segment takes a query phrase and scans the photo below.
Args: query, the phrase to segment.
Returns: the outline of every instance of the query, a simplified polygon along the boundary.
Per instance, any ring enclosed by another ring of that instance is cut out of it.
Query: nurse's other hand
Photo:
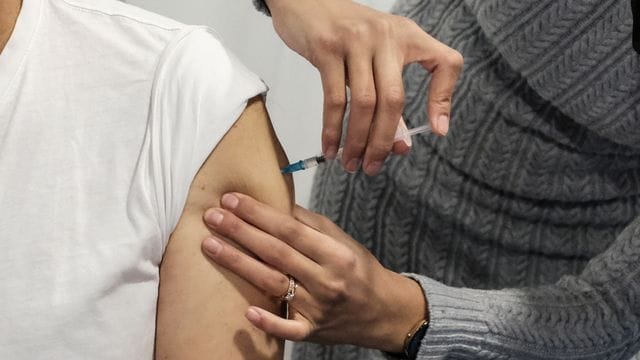
[[[342,158],[346,171],[356,171],[361,162],[366,173],[370,175],[378,174],[383,162],[392,150],[396,153],[405,153],[409,149],[400,142],[393,144],[394,134],[403,111],[405,97],[402,76],[403,66],[410,63],[419,63],[432,74],[428,97],[428,117],[434,133],[445,136],[448,131],[452,96],[456,82],[463,65],[463,58],[459,53],[433,38],[410,19],[381,12],[349,0],[266,0],[271,12],[275,30],[289,47],[304,57],[320,71],[324,94],[323,127],[322,135],[323,153],[332,159],[339,145],[347,99],[346,86],[350,88],[351,98],[350,117]]]
[[[287,293],[288,274],[296,279],[298,286],[295,297],[290,303],[290,319],[285,319],[252,305],[245,315],[255,326],[270,334],[290,340],[323,343],[345,343],[394,352],[401,352],[405,335],[426,313],[425,298],[419,285],[414,281],[384,268],[371,253],[326,218],[299,207],[295,208],[293,217],[282,213],[243,194],[231,193],[222,197],[222,208],[208,209],[204,219],[211,228],[255,255],[250,256],[219,238],[207,238],[203,243],[203,250],[212,260],[240,276],[272,296],[280,297]]]

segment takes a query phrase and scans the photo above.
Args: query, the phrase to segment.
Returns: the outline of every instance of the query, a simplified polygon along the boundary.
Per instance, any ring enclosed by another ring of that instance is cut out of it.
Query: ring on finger
[[[296,294],[296,290],[298,286],[298,285],[295,280],[291,275],[288,275],[289,282],[287,291],[286,292],[281,298],[281,300],[287,303],[293,300]]]

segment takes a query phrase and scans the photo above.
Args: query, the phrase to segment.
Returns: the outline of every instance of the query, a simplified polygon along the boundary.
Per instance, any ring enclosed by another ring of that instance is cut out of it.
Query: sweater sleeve
[[[451,358],[478,359],[629,359],[640,350],[640,218],[636,218],[605,252],[591,260],[579,276],[565,276],[555,284],[531,288],[492,290],[481,290],[450,287],[420,275],[407,274],[421,283],[429,303],[430,327],[421,345],[418,359]]]

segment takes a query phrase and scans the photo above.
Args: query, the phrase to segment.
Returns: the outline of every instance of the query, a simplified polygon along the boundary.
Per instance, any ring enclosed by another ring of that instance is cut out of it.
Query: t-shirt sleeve
[[[183,210],[192,181],[199,169],[218,143],[239,117],[245,108],[249,99],[266,91],[266,86],[259,77],[250,71],[223,45],[213,30],[203,27],[190,27],[180,32],[164,52],[159,61],[152,95],[151,116],[148,138],[151,143],[150,151],[151,155],[150,179],[152,202],[156,207],[159,226],[163,234],[164,245],[177,224]]]

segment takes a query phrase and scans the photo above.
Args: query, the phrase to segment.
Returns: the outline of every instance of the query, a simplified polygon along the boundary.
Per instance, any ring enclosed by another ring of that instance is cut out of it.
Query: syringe
[[[323,154],[315,156],[289,164],[289,165],[281,169],[282,174],[289,174],[300,171],[308,169],[319,165],[327,160]],[[401,131],[397,132],[394,138],[394,142],[399,141],[404,139],[408,136],[413,136],[417,134],[426,133],[432,131],[428,125],[423,125],[403,132]],[[342,146],[338,151],[336,155],[336,159],[340,159],[342,155],[343,149]]]

